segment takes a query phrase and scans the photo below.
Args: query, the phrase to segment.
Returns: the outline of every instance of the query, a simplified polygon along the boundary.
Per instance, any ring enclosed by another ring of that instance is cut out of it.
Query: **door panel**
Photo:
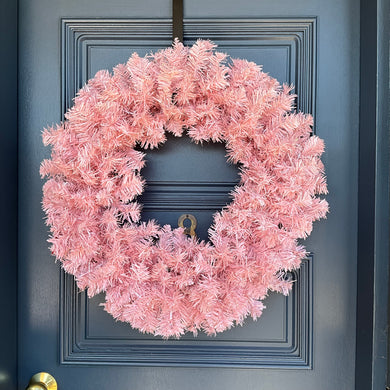
[[[257,323],[247,319],[243,327],[237,327],[215,337],[187,335],[179,340],[165,340],[138,332],[126,324],[115,322],[99,305],[105,298],[101,295],[88,301],[85,293],[78,292],[72,278],[62,273],[47,249],[47,229],[43,226],[40,202],[42,181],[38,178],[39,162],[50,153],[41,145],[40,130],[48,124],[60,121],[77,90],[100,69],[109,69],[126,60],[134,50],[142,55],[169,45],[170,40],[169,3],[155,0],[140,4],[115,1],[108,6],[103,3],[83,1],[76,3],[59,0],[54,4],[39,0],[33,4],[21,0],[20,101],[20,179],[20,296],[20,389],[35,371],[46,370],[55,376],[62,389],[93,388],[107,389],[116,386],[135,389],[263,388],[267,390],[287,385],[292,389],[352,389],[354,376],[355,292],[357,100],[358,96],[357,68],[356,25],[352,24],[353,7],[345,0],[323,9],[319,1],[291,5],[286,1],[266,1],[256,5],[249,1],[241,4],[215,1],[201,12],[203,1],[185,4],[184,43],[191,44],[198,38],[209,38],[219,45],[218,49],[234,57],[246,58],[264,66],[264,70],[282,82],[294,83],[298,95],[297,109],[315,114],[315,132],[325,139],[327,150],[324,160],[329,178],[331,214],[327,220],[316,224],[312,236],[304,243],[312,254],[292,276],[297,280],[289,297],[272,294],[265,301],[267,308]],[[237,167],[225,163],[223,144],[194,145],[186,138],[170,138],[158,151],[147,152],[147,167],[142,171],[149,184],[141,200],[144,204],[143,220],[153,219],[176,226],[179,215],[190,211],[199,221],[198,235],[206,240],[213,213],[229,201],[229,192],[237,181]],[[41,14],[46,14],[47,26],[36,23]]]
[[[158,341],[152,335],[143,335],[124,324],[118,324],[98,306],[105,300],[103,295],[89,302],[85,293],[79,294],[71,277],[65,277],[60,304],[65,302],[61,339],[64,345],[62,358],[63,364],[105,364],[115,362],[132,365],[155,365],[281,367],[310,368],[312,355],[311,298],[311,262],[306,261],[302,270],[303,280],[295,272],[292,277],[297,280],[293,293],[288,298],[273,293],[265,303],[272,309],[265,311],[261,321],[255,322],[248,320],[245,327],[238,327],[211,338],[202,334],[195,338],[190,334],[177,341]],[[188,137],[178,138],[170,136],[165,144],[157,150],[147,151],[145,168],[142,173],[147,180],[147,188],[140,200],[143,205],[142,220],[156,219],[161,225],[168,223],[176,227],[178,218],[183,212],[195,215],[198,221],[197,234],[202,239],[207,239],[207,231],[211,224],[213,213],[229,203],[229,193],[238,182],[238,168],[226,162],[224,145],[211,143],[196,146]],[[186,21],[186,42],[192,43],[201,33],[216,42],[222,50],[234,57],[246,58],[261,64],[282,82],[293,83],[300,92],[297,104],[301,110],[312,112],[314,90],[316,19],[278,19],[261,18],[248,21],[234,20],[224,21],[209,19]],[[63,90],[67,109],[75,92],[100,69],[111,69],[116,63],[124,62],[135,49],[141,56],[159,48],[144,42],[146,34],[158,34],[156,41],[164,39],[169,43],[169,30],[162,30],[168,23],[163,21],[103,20],[93,21],[89,20],[69,19],[62,22],[64,37]]]

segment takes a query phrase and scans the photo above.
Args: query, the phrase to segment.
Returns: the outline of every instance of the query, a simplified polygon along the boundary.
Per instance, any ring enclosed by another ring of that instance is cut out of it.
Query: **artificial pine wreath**
[[[298,268],[307,251],[296,240],[310,235],[313,221],[326,216],[328,203],[316,196],[327,192],[324,170],[320,157],[324,149],[323,141],[312,134],[312,116],[292,111],[294,99],[290,87],[282,86],[254,63],[239,59],[228,60],[226,55],[215,51],[213,42],[200,40],[190,48],[176,41],[172,47],[143,58],[134,53],[127,63],[116,66],[111,74],[101,70],[79,91],[62,124],[43,132],[44,145],[52,145],[51,159],[42,161],[41,176],[50,176],[43,189],[43,205],[51,231],[51,252],[61,261],[63,269],[74,276],[80,289],[87,289],[89,297],[101,292],[106,292],[105,310],[119,320],[129,322],[134,328],[165,337],[179,337],[187,331],[203,330],[208,334],[215,334],[242,322],[248,316],[259,318],[264,307],[262,301],[271,290],[288,294],[292,282],[284,277],[286,271]],[[146,185],[140,173],[144,165],[144,154],[135,148],[156,148],[166,141],[166,131],[179,137],[186,133],[196,144],[204,141],[225,142],[229,161],[239,164],[241,180],[232,193],[232,202],[214,215],[213,223],[209,230],[209,242],[195,240],[183,234],[183,229],[157,225],[156,221],[140,222],[141,206],[136,200]]]

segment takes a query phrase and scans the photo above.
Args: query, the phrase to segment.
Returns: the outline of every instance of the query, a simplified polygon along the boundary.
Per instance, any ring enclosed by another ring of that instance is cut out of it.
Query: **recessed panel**
[[[229,54],[233,58],[239,58],[254,62],[262,67],[262,70],[278,80],[281,83],[289,83],[293,82],[295,71],[294,61],[291,61],[291,57],[294,53],[295,46],[293,42],[280,43],[272,47],[266,44],[263,45],[259,43],[249,46],[243,48],[238,41],[236,45],[226,45],[222,44],[218,49]]]
[[[111,71],[117,64],[126,63],[133,53],[137,53],[141,57],[151,53],[153,53],[163,48],[163,46],[157,45],[150,45],[147,47],[143,46],[139,46],[123,43],[121,46],[114,43],[110,44],[102,45],[97,42],[96,45],[92,44],[88,44],[88,71],[87,75],[88,79],[94,76],[97,71],[104,69]]]
[[[249,317],[242,326],[237,326],[226,331],[211,337],[201,332],[196,337],[191,333],[186,334],[179,340],[173,342],[185,343],[189,342],[196,343],[199,341],[214,342],[229,342],[234,340],[236,342],[260,342],[264,344],[276,343],[286,343],[288,339],[287,330],[288,323],[292,318],[292,308],[287,308],[286,305],[293,305],[292,301],[280,294],[273,293],[263,302],[267,307],[260,319],[258,321],[254,321]],[[86,322],[87,326],[85,336],[88,339],[109,339],[114,333],[116,338],[129,341],[144,340],[156,340],[155,336],[147,334],[141,334],[136,330],[131,328],[127,323],[117,322],[113,320],[112,316],[105,312],[101,305],[104,301],[104,294],[101,294],[91,299],[85,298],[83,305],[86,315]],[[280,316],[281,312],[286,315]]]

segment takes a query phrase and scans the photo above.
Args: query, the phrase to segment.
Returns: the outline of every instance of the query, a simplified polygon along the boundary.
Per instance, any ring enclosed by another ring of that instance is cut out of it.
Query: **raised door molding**
[[[310,369],[312,365],[312,270],[313,255],[303,261],[300,269],[290,274],[296,281],[288,297],[279,296],[281,303],[280,324],[273,325],[281,330],[276,336],[269,338],[259,335],[254,339],[229,339],[229,334],[221,333],[217,338],[204,336],[198,338],[191,335],[178,340],[164,340],[158,337],[139,334],[126,324],[121,324],[128,328],[128,336],[122,331],[110,334],[93,330],[94,326],[90,322],[92,317],[90,311],[97,311],[99,297],[93,300],[87,298],[85,292],[79,292],[72,277],[61,271],[61,301],[62,305],[60,326],[61,342],[61,364],[113,365],[158,366],[196,366],[257,368],[261,367],[276,368],[303,368]],[[246,320],[243,327],[252,321]],[[268,307],[264,312],[263,317],[267,314]],[[261,316],[258,323],[264,320]]]
[[[99,297],[90,301],[84,292],[79,292],[72,277],[61,271],[61,319],[60,324],[61,364],[104,364],[154,366],[208,366],[298,368],[310,369],[312,365],[312,269],[313,255],[304,260],[300,269],[292,274],[296,280],[292,291],[288,297],[272,295],[269,299],[277,301],[279,327],[271,334],[258,332],[255,337],[243,340],[231,335],[230,331],[216,337],[185,337],[179,340],[163,340],[152,336],[142,335],[128,327],[128,333],[112,320],[112,332],[108,335],[107,327],[103,330],[91,322],[95,318],[110,321],[99,306]],[[296,108],[315,115],[316,76],[316,18],[262,18],[258,19],[185,19],[184,24],[184,42],[191,45],[197,38],[210,39],[217,43],[220,51],[238,52],[244,47],[254,50],[277,50],[284,55],[283,72],[284,81],[295,85],[295,92],[299,95]],[[144,50],[153,51],[171,45],[171,20],[97,19],[63,19],[61,23],[62,35],[62,114],[71,106],[74,95],[94,73],[94,60],[102,50]],[[222,208],[226,201],[226,194],[235,183],[181,183],[157,181],[149,184],[150,192],[143,200],[145,209],[149,211],[176,209],[214,210]],[[191,196],[194,191],[202,192],[202,202]],[[173,198],[180,188],[180,200]],[[153,196],[153,191],[159,193],[158,197]],[[262,316],[267,316],[268,307]]]
[[[316,18],[296,18],[226,19],[184,19],[184,44],[192,44],[198,39],[209,39],[217,43],[222,52],[225,48],[240,47],[284,47],[288,52],[288,59],[287,68],[288,76],[286,82],[292,83],[298,96],[297,103],[297,109],[315,115],[317,36],[317,22]],[[147,47],[154,50],[171,45],[171,20],[161,19],[62,19],[61,24],[62,34],[62,105],[63,113],[71,106],[74,95],[93,74],[90,73],[90,54],[96,47],[125,47],[134,48]]]

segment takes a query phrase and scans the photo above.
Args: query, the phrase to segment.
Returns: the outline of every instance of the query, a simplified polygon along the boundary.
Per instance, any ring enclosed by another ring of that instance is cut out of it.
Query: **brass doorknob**
[[[57,390],[57,383],[53,376],[49,374],[44,372],[41,372],[36,374],[31,378],[26,390]]]

